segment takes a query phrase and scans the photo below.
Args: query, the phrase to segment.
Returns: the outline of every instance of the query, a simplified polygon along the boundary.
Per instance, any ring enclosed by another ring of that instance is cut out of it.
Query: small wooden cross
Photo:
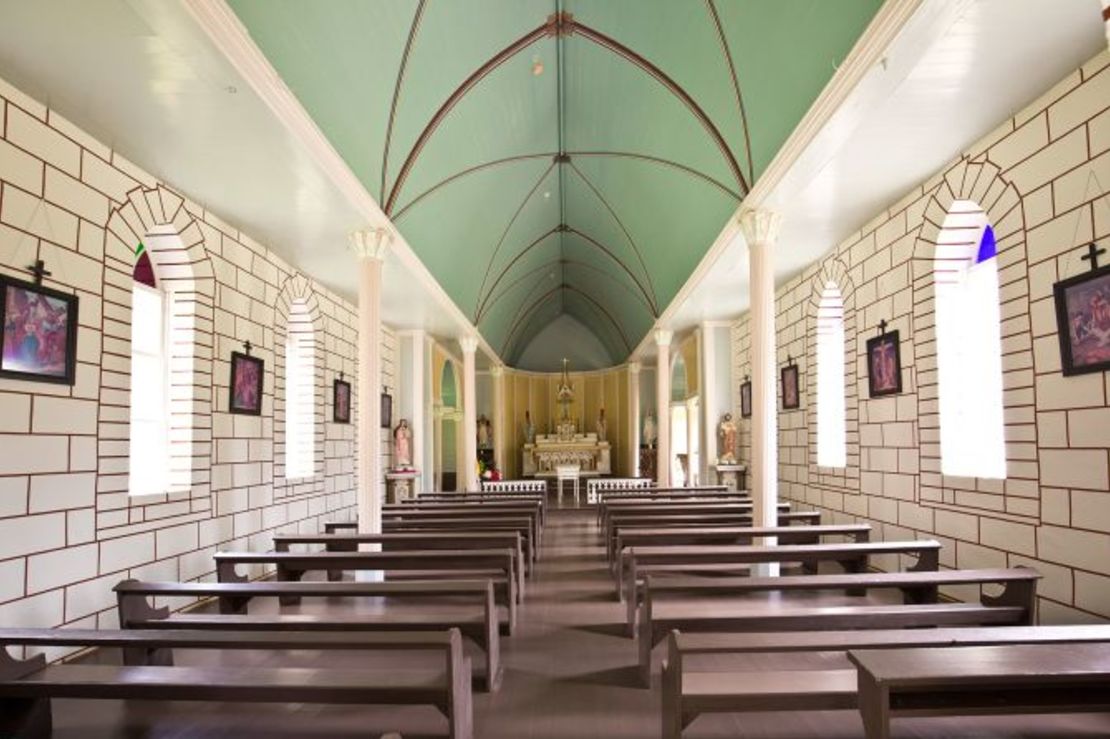
[[[1079,258],[1085,261],[1090,261],[1090,270],[1094,271],[1098,269],[1098,258],[1107,251],[1104,248],[1100,248],[1093,242],[1089,244],[1087,254]]]
[[[34,274],[35,278],[33,282],[37,285],[41,285],[44,277],[53,275],[52,273],[45,269],[44,261],[41,259],[37,259],[33,265],[29,265],[25,268]]]
[[[248,340],[243,343],[243,347],[247,356],[251,356],[250,355],[252,348],[252,343]]]
[[[787,367],[792,366],[794,365],[794,361],[792,355],[788,354],[787,363]]]
[[[878,325],[879,329],[879,334],[881,335],[886,333],[886,329],[888,322],[883,318]]]

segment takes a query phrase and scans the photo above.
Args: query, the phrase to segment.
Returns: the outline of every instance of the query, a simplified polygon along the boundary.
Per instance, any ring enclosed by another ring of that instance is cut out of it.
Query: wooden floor
[[[552,511],[544,536],[542,559],[529,587],[517,634],[502,643],[505,672],[503,689],[497,694],[475,693],[475,735],[483,739],[649,739],[659,736],[659,692],[634,688],[635,643],[621,634],[623,608],[615,601],[592,511]],[[442,736],[447,723],[435,712],[421,708],[382,709],[309,705],[267,705],[57,701],[54,709],[56,737],[260,738],[377,737],[384,731],[404,728],[404,738]],[[1110,737],[1110,714],[1044,717],[905,720],[897,722],[897,736],[932,739],[1014,737],[1045,739],[1064,737]],[[758,714],[700,717],[686,732],[687,739],[783,739],[789,738],[856,739],[863,734],[857,712],[842,711],[801,714]],[[232,655],[200,652],[178,658],[179,663],[243,663],[245,658],[261,664],[357,665],[364,656],[327,653]],[[351,603],[338,601],[315,609],[351,610]],[[96,659],[111,660],[115,657],[105,652]],[[364,602],[359,608],[379,607]]]

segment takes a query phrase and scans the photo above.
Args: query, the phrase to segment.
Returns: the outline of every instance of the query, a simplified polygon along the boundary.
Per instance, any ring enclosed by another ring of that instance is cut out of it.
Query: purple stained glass
[[[157,289],[156,280],[152,263],[147,252],[144,250],[138,256],[133,272],[133,279],[137,282],[153,289]]]
[[[976,264],[984,262],[996,256],[996,242],[995,235],[991,226],[987,225],[984,229],[978,249],[976,260]]]

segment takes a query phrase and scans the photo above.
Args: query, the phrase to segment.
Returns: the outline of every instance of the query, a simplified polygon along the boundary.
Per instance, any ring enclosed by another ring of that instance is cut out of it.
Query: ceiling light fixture
[[[532,74],[537,77],[541,75],[544,71],[544,65],[542,61],[538,55],[533,57],[532,64]]]

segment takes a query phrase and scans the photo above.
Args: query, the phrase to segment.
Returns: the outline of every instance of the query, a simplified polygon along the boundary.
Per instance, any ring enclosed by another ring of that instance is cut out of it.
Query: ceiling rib
[[[549,25],[545,23],[526,34],[504,48],[484,63],[456,88],[435,113],[424,128],[404,162],[384,207],[384,213],[390,215],[397,198],[416,160],[424,146],[447,115],[466,94],[483,79],[502,64],[539,39],[549,34]]]
[[[443,187],[461,178],[495,166],[529,160],[551,158],[557,155],[557,152],[541,152],[543,153],[516,155],[498,159],[472,166],[456,173],[439,182],[422,192],[398,210],[392,219],[396,222],[405,216],[409,210],[423,200]]]
[[[401,59],[396,80],[386,129],[381,168],[381,185],[379,195],[379,200],[385,197],[388,163],[392,132],[401,90],[409,57],[424,10],[427,0],[420,0],[415,11]]]
[[[637,286],[649,304],[654,306],[654,302],[644,286],[625,264],[606,247],[594,238],[579,230],[565,224],[561,224],[534,240],[520,252],[502,269],[482,300],[478,313],[482,313],[485,304],[490,298],[500,282],[518,261],[549,236],[556,233],[572,233],[580,237],[592,246],[600,250],[620,267],[632,280]],[[653,316],[658,315],[653,309]]]
[[[501,351],[501,355],[505,356],[508,347],[512,339],[522,320],[538,307],[542,303],[554,295],[561,292],[561,285],[552,288],[546,292],[530,304],[528,308],[521,312],[514,321],[502,344]]]
[[[567,22],[575,32],[579,33],[585,38],[625,59],[651,76],[681,100],[702,125],[719,149],[742,191],[748,192],[749,185],[728,145],[711,119],[682,87],[659,68],[630,48],[616,40],[588,26],[570,18]]]
[[[643,296],[611,273],[587,262],[578,260],[562,258],[547,261],[515,279],[497,294],[490,299],[475,322],[479,323],[500,299],[511,292],[515,287],[532,275],[544,269],[550,269],[557,265],[586,268],[596,272],[608,278],[625,290],[646,308],[650,312],[654,309],[646,302]]]
[[[657,315],[658,311],[657,294],[649,271],[641,253],[630,232],[600,191],[592,182],[571,160],[570,163],[571,168],[601,203],[627,238],[640,264],[654,300],[651,305],[652,312]]]
[[[747,123],[747,117],[737,73],[729,44],[720,19],[714,0],[706,0],[707,7],[718,37],[730,76],[740,116],[741,126],[744,139],[749,181],[754,182],[754,167],[749,129]]]
[[[480,285],[473,319],[476,324],[482,300],[482,295],[489,277],[493,264],[513,225],[532,197],[545,180],[556,165],[556,161],[554,159],[549,166],[543,171],[535,183],[522,200],[505,227],[488,261],[487,266]]]
[[[563,284],[563,290],[579,296],[585,299],[591,304],[607,318],[611,324],[617,331],[625,347],[626,353],[631,352],[631,345],[623,329],[620,325],[604,306],[586,292],[568,284]]]
[[[633,152],[611,151],[571,151],[565,153],[569,157],[604,157],[625,158],[663,165],[684,172],[712,185],[737,202],[742,201],[742,195],[716,179],[691,167],[669,159]],[[412,207],[441,188],[465,176],[493,167],[525,160],[549,158],[558,156],[558,152],[543,152],[534,154],[516,155],[478,164],[451,175],[422,192],[398,210],[393,217],[394,222],[405,216]]]

